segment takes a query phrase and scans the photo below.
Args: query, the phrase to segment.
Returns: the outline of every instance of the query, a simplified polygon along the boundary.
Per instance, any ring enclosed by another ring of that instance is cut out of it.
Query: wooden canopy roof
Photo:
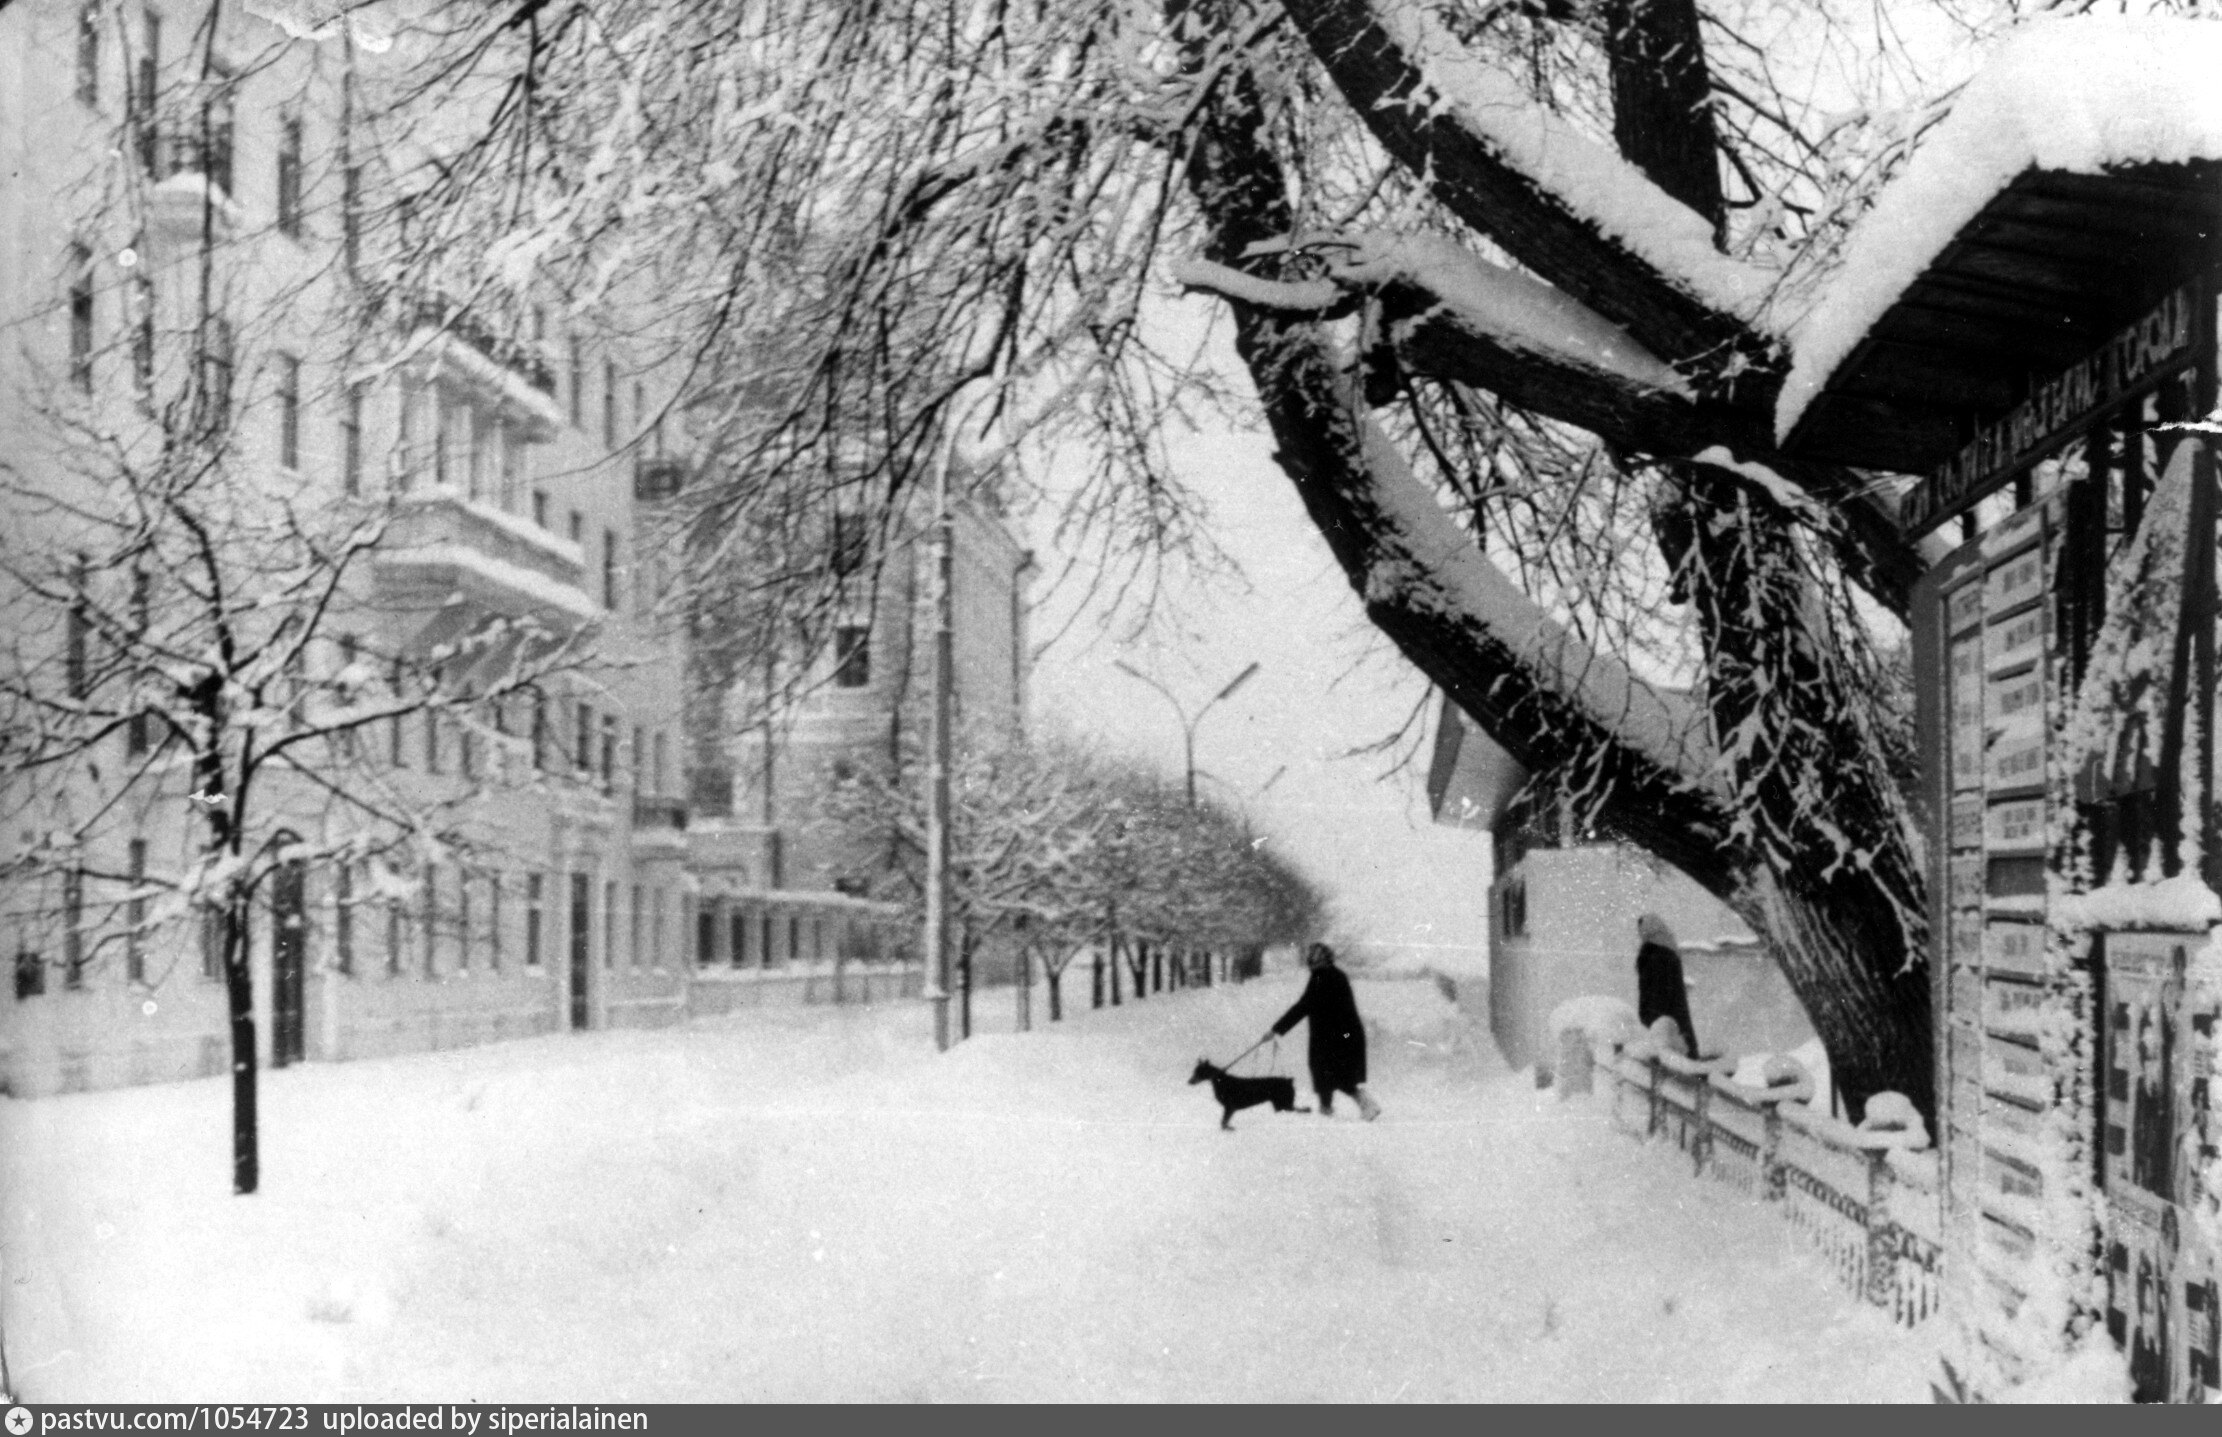
[[[1804,410],[1785,442],[1791,454],[1860,468],[1921,474],[1944,462],[1977,431],[2026,397],[2028,386],[2089,354],[2173,287],[2222,258],[2222,163],[2202,161],[2188,164],[2144,165],[2097,175],[2028,171],[1996,195],[1870,328]]]

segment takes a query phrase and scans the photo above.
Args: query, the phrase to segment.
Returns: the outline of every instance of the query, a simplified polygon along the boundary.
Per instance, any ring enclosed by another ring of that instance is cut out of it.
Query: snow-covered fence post
[[[1894,1311],[1897,1268],[1898,1239],[1891,1203],[1892,1174],[1886,1150],[1877,1148],[1864,1151],[1868,1179],[1865,1218],[1867,1237],[1865,1299],[1885,1311]]]
[[[1701,1076],[1696,1083],[1693,1101],[1693,1114],[1690,1138],[1690,1153],[1693,1163],[1693,1175],[1702,1176],[1705,1172],[1711,1157],[1714,1136],[1710,1113],[1711,1085],[1707,1077]]]
[[[1779,1102],[1764,1103],[1763,1144],[1759,1155],[1761,1196],[1763,1201],[1780,1202],[1786,1198],[1787,1174],[1779,1156],[1782,1121]]]
[[[1593,1091],[1594,1059],[1588,1035],[1575,1027],[1560,1031],[1556,1083],[1561,1098],[1577,1094],[1587,1095]]]
[[[1662,1127],[1662,1095],[1661,1090],[1664,1074],[1663,1066],[1656,1054],[1645,1057],[1644,1062],[1648,1077],[1648,1108],[1646,1137],[1656,1137]]]

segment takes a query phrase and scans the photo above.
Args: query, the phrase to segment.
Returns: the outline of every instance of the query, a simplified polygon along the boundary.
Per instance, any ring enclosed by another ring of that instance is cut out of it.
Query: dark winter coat
[[[1272,1026],[1273,1034],[1285,1034],[1300,1022],[1309,1021],[1309,1065],[1315,1090],[1321,1093],[1352,1092],[1367,1079],[1366,1037],[1348,978],[1338,967],[1325,965],[1312,969],[1306,990],[1292,1007]]]
[[[1695,1057],[1699,1053],[1689,1009],[1682,963],[1678,953],[1670,947],[1648,942],[1641,945],[1636,960],[1638,991],[1638,1020],[1647,1029],[1660,1017],[1671,1017],[1680,1029],[1689,1055]]]

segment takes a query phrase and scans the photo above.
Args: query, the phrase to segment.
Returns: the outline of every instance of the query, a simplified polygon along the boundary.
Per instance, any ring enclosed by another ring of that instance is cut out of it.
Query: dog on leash
[[[1231,1118],[1237,1112],[1256,1105],[1270,1103],[1276,1112],[1310,1112],[1309,1108],[1297,1106],[1294,1079],[1284,1076],[1262,1077],[1245,1077],[1233,1075],[1206,1060],[1200,1059],[1188,1082],[1192,1086],[1209,1080],[1214,1097],[1223,1109],[1222,1130],[1231,1130]]]

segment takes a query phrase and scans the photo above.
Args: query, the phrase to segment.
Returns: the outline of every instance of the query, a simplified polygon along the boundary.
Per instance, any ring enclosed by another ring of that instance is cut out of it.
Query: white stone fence
[[[1571,1031],[1562,1035],[1557,1082],[1562,1094],[1592,1091],[1592,1065],[1602,1062],[1609,1084],[1610,1111],[1617,1125],[1640,1136],[1670,1140],[1691,1161],[1694,1175],[1713,1179],[1756,1201],[1770,1204],[1824,1256],[1846,1290],[1891,1314],[1901,1325],[1917,1326],[1935,1311],[1940,1297],[1941,1201],[1937,1155],[1922,1134],[1854,1128],[1799,1101],[1813,1092],[1809,1079],[1759,1090],[1730,1080],[1734,1060],[1691,1060],[1657,1049],[1647,1037],[1599,1041],[1593,1056],[1590,1037]]]

